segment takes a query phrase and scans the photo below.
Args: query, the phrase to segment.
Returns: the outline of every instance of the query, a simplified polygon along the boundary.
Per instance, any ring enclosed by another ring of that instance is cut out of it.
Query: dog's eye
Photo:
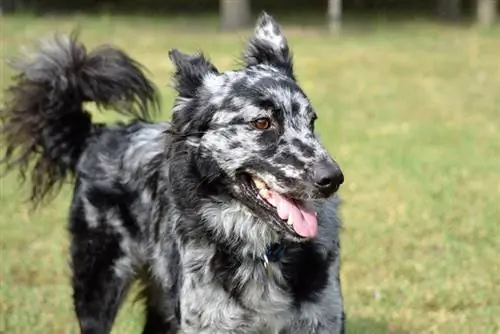
[[[260,118],[251,122],[251,125],[255,128],[261,130],[265,130],[269,128],[271,126],[272,122],[269,118]]]

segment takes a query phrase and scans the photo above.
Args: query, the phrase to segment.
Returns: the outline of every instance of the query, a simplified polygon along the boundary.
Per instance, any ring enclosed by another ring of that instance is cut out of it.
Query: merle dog
[[[295,79],[289,46],[277,22],[269,14],[262,13],[243,56],[243,69],[221,73],[202,54],[190,55],[172,49],[169,55],[176,68],[174,78],[177,92],[171,122],[155,123],[149,120],[159,105],[157,90],[145,75],[141,65],[117,48],[105,45],[89,53],[74,35],[43,41],[33,57],[21,57],[12,63],[18,74],[8,91],[6,103],[1,112],[4,155],[3,163],[7,171],[18,170],[22,180],[29,176],[32,184],[31,200],[37,205],[52,197],[69,176],[75,180],[69,220],[74,307],[82,334],[109,334],[120,305],[133,279],[138,278],[143,283],[146,315],[143,333],[297,333],[342,333],[344,329],[344,312],[339,276],[339,227],[337,191],[344,179],[341,171],[314,134],[315,110]],[[106,125],[92,122],[90,113],[83,108],[86,102],[113,109],[136,119],[126,124]]]

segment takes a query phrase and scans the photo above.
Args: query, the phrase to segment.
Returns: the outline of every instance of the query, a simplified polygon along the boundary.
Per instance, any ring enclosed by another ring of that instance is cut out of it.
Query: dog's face
[[[201,55],[186,55],[174,50],[169,54],[177,68],[175,76],[179,93],[172,121],[175,129],[187,138],[186,142],[197,149],[201,156],[208,158],[216,163],[221,174],[228,178],[232,194],[276,230],[288,237],[297,240],[315,237],[317,230],[316,215],[308,201],[328,197],[335,193],[343,181],[343,175],[339,167],[319,141],[314,132],[314,126],[317,116],[308,99],[295,80],[290,52],[287,42],[275,20],[265,13],[260,16],[253,36],[244,55],[246,66],[243,70],[221,73]]]

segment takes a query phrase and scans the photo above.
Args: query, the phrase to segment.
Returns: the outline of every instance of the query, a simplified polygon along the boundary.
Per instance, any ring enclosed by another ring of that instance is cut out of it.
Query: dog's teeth
[[[260,189],[259,193],[261,197],[265,198],[263,199],[268,199],[270,197],[269,192],[270,191],[266,188],[262,188],[264,189]]]
[[[287,223],[289,226],[293,226],[293,223],[292,216],[291,214],[288,218]]]
[[[267,188],[266,184],[261,180],[256,178],[254,178],[253,181],[257,189],[263,189]]]

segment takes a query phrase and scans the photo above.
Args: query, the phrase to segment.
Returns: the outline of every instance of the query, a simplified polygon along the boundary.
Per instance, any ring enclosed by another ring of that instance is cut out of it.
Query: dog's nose
[[[324,163],[318,164],[314,171],[314,176],[313,176],[315,184],[324,194],[328,196],[337,191],[340,186],[344,181],[344,176],[338,164],[330,162],[326,162]]]

